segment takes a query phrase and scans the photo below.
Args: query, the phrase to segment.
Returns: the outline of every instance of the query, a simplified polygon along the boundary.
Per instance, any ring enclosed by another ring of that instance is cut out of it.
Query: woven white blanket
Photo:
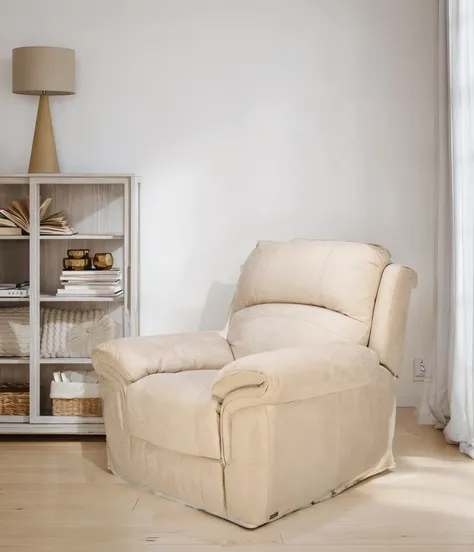
[[[42,313],[41,358],[50,358],[89,357],[93,348],[106,341],[113,339],[115,335],[115,322],[102,310],[74,310],[43,308]]]

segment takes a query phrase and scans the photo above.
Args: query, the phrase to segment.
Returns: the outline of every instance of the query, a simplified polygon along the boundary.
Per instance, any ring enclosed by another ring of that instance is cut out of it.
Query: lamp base
[[[35,129],[29,166],[28,173],[59,173],[59,167],[56,147],[52,122],[48,95],[42,94],[39,98],[39,103]]]

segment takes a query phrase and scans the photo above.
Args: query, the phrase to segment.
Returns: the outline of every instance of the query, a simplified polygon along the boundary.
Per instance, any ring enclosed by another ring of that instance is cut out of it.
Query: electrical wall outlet
[[[423,359],[421,358],[414,358],[413,363],[413,381],[424,381],[430,378],[428,369]]]

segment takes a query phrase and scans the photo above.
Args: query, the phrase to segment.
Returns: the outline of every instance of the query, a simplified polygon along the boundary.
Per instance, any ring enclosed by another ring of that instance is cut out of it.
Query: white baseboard
[[[401,393],[397,395],[397,407],[417,407],[417,403],[416,399],[413,395]]]
[[[402,394],[397,395],[397,407],[411,407],[416,409],[416,417],[418,425],[435,425],[436,421],[435,419],[427,407],[428,406],[420,406],[419,402],[420,402],[417,398],[410,394]]]

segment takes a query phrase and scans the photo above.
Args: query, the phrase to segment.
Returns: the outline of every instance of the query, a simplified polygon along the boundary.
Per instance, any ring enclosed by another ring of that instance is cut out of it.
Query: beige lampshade
[[[71,49],[54,47],[22,47],[12,50],[12,93],[36,95],[46,94],[51,95],[66,95],[75,93],[75,51]]]

